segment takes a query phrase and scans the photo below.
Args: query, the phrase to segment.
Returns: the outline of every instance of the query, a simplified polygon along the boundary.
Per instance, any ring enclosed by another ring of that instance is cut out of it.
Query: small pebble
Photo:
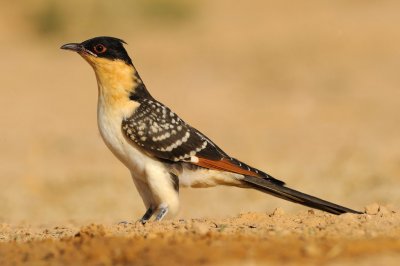
[[[374,215],[378,214],[380,206],[378,205],[380,204],[374,203],[369,205],[368,204],[365,208],[365,211],[367,214]]]

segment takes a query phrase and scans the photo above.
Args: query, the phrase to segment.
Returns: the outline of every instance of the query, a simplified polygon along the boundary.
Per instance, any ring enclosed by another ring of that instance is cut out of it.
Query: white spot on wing
[[[198,163],[199,162],[199,158],[195,156],[191,156],[190,159],[191,162],[194,163]]]

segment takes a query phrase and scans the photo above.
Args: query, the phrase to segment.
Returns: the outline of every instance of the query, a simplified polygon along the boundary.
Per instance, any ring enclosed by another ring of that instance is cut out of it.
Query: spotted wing
[[[212,160],[219,160],[227,155],[207,138],[195,129],[187,124],[168,108],[160,103],[152,99],[144,99],[136,111],[128,118],[122,121],[122,130],[126,137],[132,141],[150,155],[161,159],[173,161],[191,161],[192,156],[198,156],[208,158]]]
[[[141,104],[133,114],[122,122],[122,129],[127,139],[133,142],[140,147],[149,155],[157,158],[174,162],[184,161],[206,168],[265,178],[275,180],[267,174],[249,166],[229,156],[208,138],[200,132],[186,123],[167,107],[153,99],[142,99]],[[276,182],[284,184],[283,182],[276,180]]]

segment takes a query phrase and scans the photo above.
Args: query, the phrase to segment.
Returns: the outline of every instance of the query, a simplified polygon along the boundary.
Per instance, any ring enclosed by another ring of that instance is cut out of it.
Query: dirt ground
[[[261,265],[270,264],[399,265],[400,149],[400,30],[399,2],[393,1],[239,1],[234,5],[229,0],[192,2],[179,0],[133,1],[77,0],[65,1],[3,1],[0,6],[0,265],[24,263],[37,265],[78,264],[129,264],[150,265],[173,264],[228,264]],[[177,217],[158,224],[150,223],[145,226],[120,222],[137,220],[146,211],[127,170],[106,148],[99,135],[96,123],[97,88],[93,71],[79,56],[59,50],[61,44],[83,40],[98,35],[112,35],[128,41],[127,49],[152,95],[170,107],[186,121],[207,135],[229,154],[286,182],[290,187],[357,210],[368,209],[369,214],[333,216],[314,211],[252,190],[235,188],[181,189],[181,209]]]
[[[223,219],[184,219],[160,222],[149,222],[148,224],[121,222],[117,224],[92,224],[85,226],[67,225],[48,228],[42,227],[16,226],[4,224],[0,225],[0,265],[18,265],[26,263],[37,265],[47,264],[54,265],[183,265],[346,265],[397,265],[400,260],[400,214],[395,210],[375,204],[366,207],[367,214],[358,215],[348,214],[337,216],[311,210],[293,214],[287,214],[281,209],[276,209],[272,214],[260,213],[245,213],[233,218]]]

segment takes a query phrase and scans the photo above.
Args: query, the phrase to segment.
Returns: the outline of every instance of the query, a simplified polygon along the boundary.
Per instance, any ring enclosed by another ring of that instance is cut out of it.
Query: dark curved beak
[[[62,49],[69,50],[77,52],[80,52],[84,50],[83,46],[81,44],[75,43],[67,43],[69,44],[65,44],[60,47]]]

